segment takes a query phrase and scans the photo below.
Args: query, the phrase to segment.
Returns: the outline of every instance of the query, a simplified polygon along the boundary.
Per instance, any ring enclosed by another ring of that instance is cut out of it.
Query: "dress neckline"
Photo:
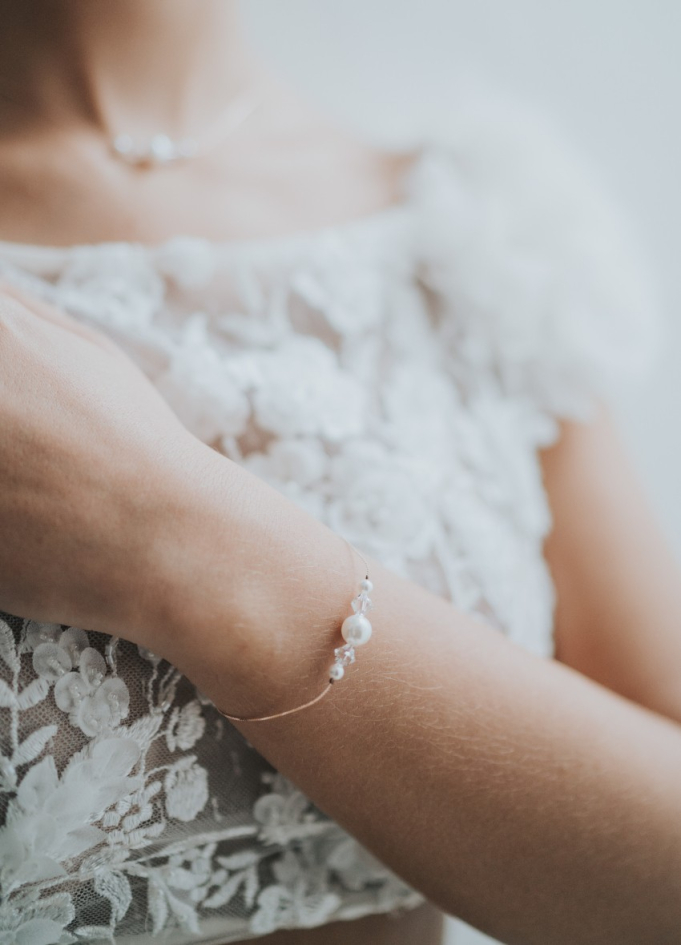
[[[154,258],[182,246],[192,247],[201,246],[226,256],[254,256],[287,254],[291,250],[336,237],[352,238],[382,232],[410,216],[413,206],[414,184],[431,150],[427,143],[423,142],[413,149],[414,156],[400,183],[397,199],[377,209],[346,220],[275,235],[218,239],[185,233],[179,233],[154,242],[127,240],[106,240],[68,244],[63,246],[6,240],[0,240],[0,257],[8,261],[33,261],[37,263],[55,263],[81,253],[105,253],[126,248]]]

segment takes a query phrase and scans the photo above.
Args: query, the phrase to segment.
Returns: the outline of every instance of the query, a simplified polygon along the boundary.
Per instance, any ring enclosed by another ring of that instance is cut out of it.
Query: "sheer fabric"
[[[619,233],[584,181],[539,149],[499,125],[464,123],[450,146],[425,145],[409,175],[400,205],[351,223],[284,238],[222,243],[180,237],[152,247],[120,242],[58,249],[0,243],[1,275],[111,335],[137,361],[193,433],[273,485],[371,556],[479,617],[533,653],[551,656],[553,591],[541,548],[551,523],[536,453],[554,441],[561,416],[583,416],[605,380],[636,366],[649,341],[648,302]],[[282,927],[304,927],[412,907],[424,901],[276,772],[178,671],[146,650],[86,629],[41,624],[8,615],[0,627],[0,945],[50,945],[84,941],[214,943],[254,938]]]

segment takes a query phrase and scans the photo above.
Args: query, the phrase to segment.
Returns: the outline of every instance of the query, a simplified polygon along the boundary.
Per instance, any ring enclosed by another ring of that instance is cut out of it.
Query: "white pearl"
[[[120,155],[129,155],[133,151],[134,143],[132,137],[128,134],[121,134],[116,136],[113,142],[113,149]]]
[[[166,163],[172,160],[176,157],[175,145],[168,135],[161,133],[157,133],[151,140],[149,147],[149,152],[151,159],[159,163]]]
[[[330,680],[337,681],[343,678],[345,671],[344,667],[337,663],[331,666],[329,673]]]
[[[368,619],[361,614],[353,614],[345,619],[341,628],[341,633],[346,642],[351,643],[356,646],[360,646],[366,644],[370,639],[372,635],[372,626]]]
[[[367,578],[364,578],[360,583],[360,589],[368,594],[373,590],[373,582]]]

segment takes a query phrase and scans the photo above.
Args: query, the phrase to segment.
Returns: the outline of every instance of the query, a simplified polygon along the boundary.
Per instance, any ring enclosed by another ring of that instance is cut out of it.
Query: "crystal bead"
[[[373,604],[366,593],[362,592],[351,602],[352,610],[356,613],[365,614],[373,609]]]
[[[335,662],[345,667],[354,663],[356,658],[354,646],[350,644],[346,644],[334,650]]]

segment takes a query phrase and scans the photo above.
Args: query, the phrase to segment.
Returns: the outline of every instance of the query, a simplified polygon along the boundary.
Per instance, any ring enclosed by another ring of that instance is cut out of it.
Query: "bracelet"
[[[334,661],[329,670],[329,682],[321,693],[304,704],[282,712],[259,717],[237,717],[218,710],[222,716],[231,721],[242,722],[260,722],[283,717],[311,706],[318,702],[329,692],[333,685],[344,677],[346,668],[356,661],[355,648],[368,643],[372,635],[372,627],[366,615],[373,607],[369,595],[373,589],[373,584],[369,578],[369,567],[364,557],[348,540],[344,538],[349,547],[360,557],[366,567],[365,577],[361,580],[359,592],[351,603],[353,613],[343,621],[340,631],[345,643],[334,650]]]

